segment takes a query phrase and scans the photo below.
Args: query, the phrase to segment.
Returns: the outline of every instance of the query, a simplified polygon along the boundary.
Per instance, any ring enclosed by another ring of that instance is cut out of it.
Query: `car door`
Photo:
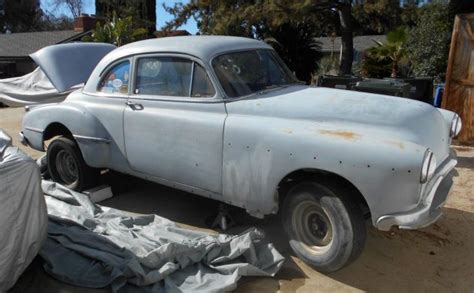
[[[190,57],[179,55],[160,55],[139,56],[135,58],[133,93],[129,97],[124,115],[124,134],[127,158],[131,169],[141,173],[150,175],[181,184],[220,194],[222,190],[222,159],[223,129],[226,116],[225,105],[218,96],[212,83],[204,68],[197,60]]]
[[[128,169],[125,153],[125,147],[123,133],[123,120],[124,112],[129,94],[129,90],[131,70],[131,58],[124,58],[116,61],[110,64],[104,71],[94,91],[84,91],[81,96],[80,102],[94,118],[98,120],[99,124],[103,126],[108,135],[105,137],[97,137],[110,140],[108,156],[102,160],[107,163],[101,166],[125,173]],[[97,148],[99,144],[93,144],[93,148]],[[91,129],[89,133],[94,133],[95,130]]]

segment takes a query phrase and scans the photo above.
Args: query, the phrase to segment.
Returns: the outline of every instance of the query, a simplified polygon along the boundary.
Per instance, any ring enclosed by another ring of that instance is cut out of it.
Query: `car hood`
[[[233,101],[226,104],[229,115],[247,115],[268,116],[286,119],[297,119],[312,122],[320,131],[321,135],[331,134],[336,136],[369,137],[377,141],[388,141],[401,147],[406,143],[412,143],[431,149],[436,155],[438,162],[445,159],[449,154],[449,123],[437,108],[422,102],[403,98],[352,91],[304,86],[294,86],[258,95]]]

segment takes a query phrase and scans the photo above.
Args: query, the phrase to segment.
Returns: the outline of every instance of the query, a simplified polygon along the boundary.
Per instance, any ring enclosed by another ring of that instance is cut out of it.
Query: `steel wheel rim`
[[[293,213],[292,220],[292,228],[295,233],[296,239],[309,253],[318,255],[327,252],[330,248],[333,242],[333,231],[332,224],[324,209],[315,201],[306,200],[308,201],[303,201],[297,204]]]
[[[77,163],[73,156],[69,152],[62,150],[57,153],[56,158],[56,168],[58,175],[63,183],[70,185],[74,183],[78,180],[78,176],[79,172]]]

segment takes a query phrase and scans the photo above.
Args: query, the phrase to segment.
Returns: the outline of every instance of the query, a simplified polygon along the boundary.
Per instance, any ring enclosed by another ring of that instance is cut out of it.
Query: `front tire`
[[[322,272],[332,272],[340,269],[355,260],[361,253],[365,244],[366,236],[366,228],[364,219],[361,209],[352,201],[348,200],[347,190],[335,188],[329,188],[314,182],[303,182],[294,186],[288,193],[283,204],[283,223],[291,246],[296,255],[305,262]]]
[[[86,165],[79,148],[74,140],[66,137],[58,137],[51,142],[47,150],[48,170],[52,180],[69,188],[76,191],[82,191],[94,186],[97,181],[99,174],[99,170]]]

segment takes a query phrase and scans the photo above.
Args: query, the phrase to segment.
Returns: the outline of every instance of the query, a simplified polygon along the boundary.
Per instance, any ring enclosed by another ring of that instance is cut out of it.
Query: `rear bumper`
[[[403,229],[416,229],[428,226],[438,220],[442,214],[441,209],[444,206],[453,184],[453,171],[457,163],[457,161],[454,153],[452,152],[451,154],[438,169],[437,173],[433,177],[422,189],[422,199],[416,208],[406,212],[386,215],[384,215],[378,218],[375,225],[379,230],[388,231],[393,226],[398,226]]]
[[[23,144],[25,146],[29,146],[28,140],[26,138],[23,132],[24,131],[20,131],[19,133],[19,137],[21,144]]]

